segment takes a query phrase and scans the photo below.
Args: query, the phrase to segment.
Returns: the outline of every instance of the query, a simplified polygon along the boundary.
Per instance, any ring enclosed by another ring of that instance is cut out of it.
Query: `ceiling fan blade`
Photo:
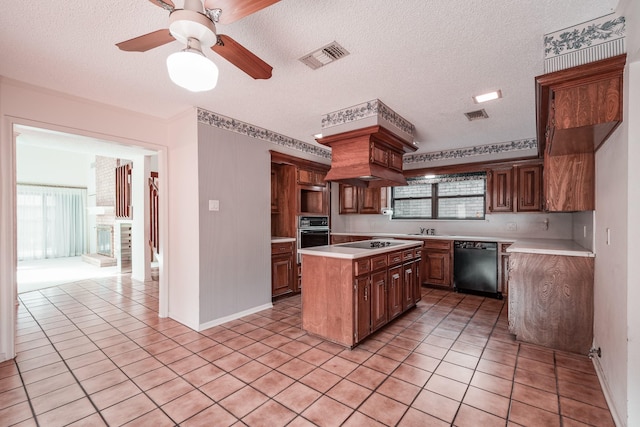
[[[171,42],[175,40],[168,29],[162,29],[125,41],[116,44],[121,50],[128,51],[145,52],[149,50]]]
[[[237,67],[255,79],[269,79],[272,75],[272,67],[245,48],[230,37],[225,35],[218,35],[218,43],[212,46],[211,49],[220,55]]]
[[[175,9],[175,7],[174,3],[170,0],[148,0],[152,3],[162,8],[171,12]]]
[[[204,5],[204,9],[221,9],[222,13],[220,17],[219,22],[223,24],[229,24],[278,2],[280,0],[205,0]]]

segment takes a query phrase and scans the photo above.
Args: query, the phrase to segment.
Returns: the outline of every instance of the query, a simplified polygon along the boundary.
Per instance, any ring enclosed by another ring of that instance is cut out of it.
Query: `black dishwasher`
[[[454,290],[458,292],[463,292],[492,297],[502,299],[502,294],[498,290],[498,254],[496,242],[464,241],[454,241],[454,256],[453,260],[454,264]]]

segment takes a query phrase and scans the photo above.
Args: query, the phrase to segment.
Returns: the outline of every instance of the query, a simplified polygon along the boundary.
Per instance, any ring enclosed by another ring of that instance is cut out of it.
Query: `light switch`
[[[219,200],[209,200],[209,211],[219,211],[220,208],[219,204]]]

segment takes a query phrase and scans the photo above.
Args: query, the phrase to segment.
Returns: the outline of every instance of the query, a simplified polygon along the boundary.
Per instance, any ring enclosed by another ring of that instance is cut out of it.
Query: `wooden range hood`
[[[416,151],[417,147],[411,142],[403,139],[380,125],[376,125],[368,127],[328,136],[317,139],[318,143],[331,147],[332,151],[331,168],[325,178],[326,181],[333,181],[356,186],[374,188],[379,187],[408,185],[403,173],[403,153]]]

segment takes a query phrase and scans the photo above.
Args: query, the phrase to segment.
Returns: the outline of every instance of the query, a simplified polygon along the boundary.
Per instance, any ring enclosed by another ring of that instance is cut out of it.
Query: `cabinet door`
[[[293,258],[291,254],[286,254],[284,255],[277,255],[272,257],[272,296],[278,296],[293,291],[292,274],[292,262]]]
[[[355,299],[356,303],[355,311],[356,333],[355,341],[359,342],[369,334],[371,330],[371,291],[370,276],[355,279],[355,289],[357,294]]]
[[[426,259],[426,276],[423,280],[427,283],[435,285],[447,286],[451,286],[451,256],[450,252],[438,251],[426,251],[425,257]]]
[[[341,214],[349,214],[358,213],[358,188],[354,186],[349,185],[339,184],[339,191],[340,201],[339,212]]]
[[[417,304],[421,300],[422,280],[422,258],[415,258],[414,263],[415,279],[413,284],[414,288],[413,292],[414,304]]]
[[[517,211],[522,212],[536,212],[541,211],[541,204],[542,170],[541,165],[532,165],[530,166],[526,166],[518,167],[517,171]]]
[[[276,169],[272,165],[271,174],[271,213],[278,213],[279,209],[278,200],[278,174]]]
[[[512,203],[513,183],[513,172],[512,168],[507,168],[503,169],[495,169],[489,172],[488,187],[489,193],[488,198],[489,205],[487,209],[489,213],[494,212],[509,212],[513,211]]]
[[[373,331],[384,325],[387,321],[387,270],[371,274],[371,331]]]
[[[359,208],[359,213],[364,214],[379,214],[381,210],[381,188],[362,188],[358,190],[360,190],[359,199],[360,203]]]
[[[416,277],[416,272],[414,262],[410,262],[403,265],[403,296],[402,311],[404,311],[411,307],[415,305],[414,294],[415,285]]]
[[[403,299],[403,270],[402,265],[389,269],[389,285],[388,290],[389,320],[390,320],[402,313]]]
[[[305,169],[298,168],[297,171],[297,183],[301,185],[315,185],[315,182],[314,171]]]
[[[594,152],[554,156],[544,155],[544,193],[546,210],[552,212],[566,212],[595,210],[595,161]]]

